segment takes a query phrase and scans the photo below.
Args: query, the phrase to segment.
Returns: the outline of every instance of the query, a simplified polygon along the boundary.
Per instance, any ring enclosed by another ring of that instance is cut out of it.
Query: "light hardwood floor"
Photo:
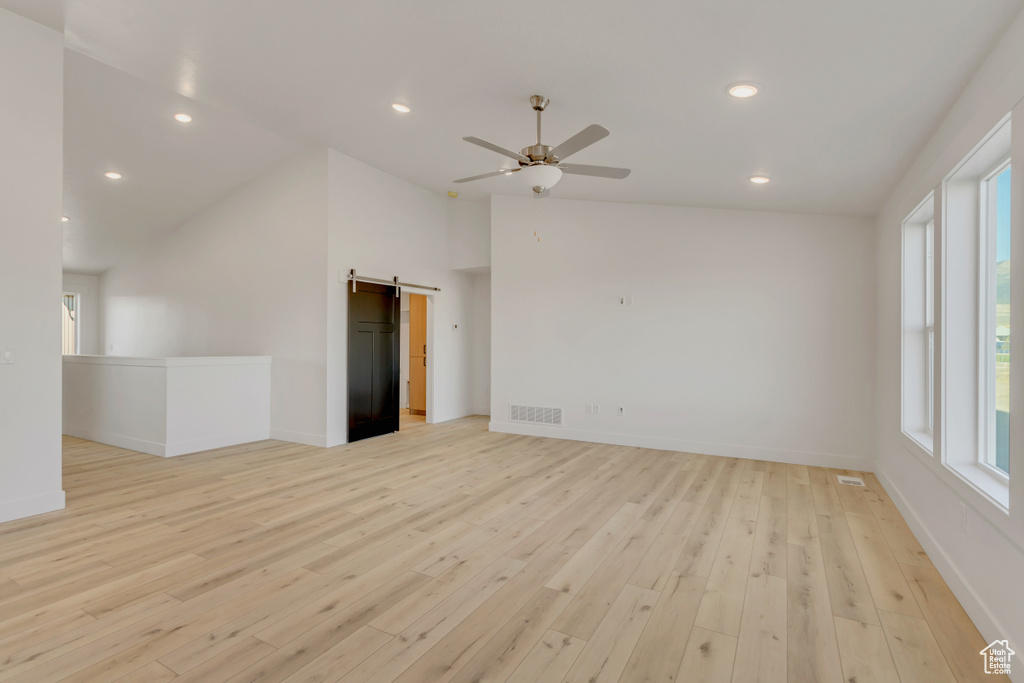
[[[66,437],[64,482],[68,505],[64,511],[0,525],[0,681],[170,681],[409,682],[678,681],[856,681],[986,681],[979,652],[985,644],[874,477],[867,474],[865,489],[837,485],[833,470],[489,433],[484,419],[469,418],[437,426],[407,423],[400,433],[328,450],[270,441],[171,459],[158,458]]]

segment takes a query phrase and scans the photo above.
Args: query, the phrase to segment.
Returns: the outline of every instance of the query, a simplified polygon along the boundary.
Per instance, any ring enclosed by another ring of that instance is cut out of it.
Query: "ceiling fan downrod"
[[[541,139],[541,119],[542,113],[551,101],[540,95],[534,95],[530,97],[531,106],[537,113],[537,141],[536,145],[527,147],[521,150],[521,154],[529,159],[533,164],[540,163],[554,163],[558,160],[549,157],[549,153],[554,148],[542,144]],[[521,166],[533,165],[530,163],[520,161]]]

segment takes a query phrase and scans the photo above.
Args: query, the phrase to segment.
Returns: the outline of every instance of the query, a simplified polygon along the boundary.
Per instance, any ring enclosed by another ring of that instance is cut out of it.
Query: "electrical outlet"
[[[960,517],[960,527],[962,532],[965,533],[967,532],[967,507],[965,503],[961,502]]]
[[[621,417],[621,416],[625,416],[625,407],[623,406],[618,406],[617,409],[617,415]]]
[[[593,414],[597,415],[600,414],[600,408],[599,404],[593,404]]]

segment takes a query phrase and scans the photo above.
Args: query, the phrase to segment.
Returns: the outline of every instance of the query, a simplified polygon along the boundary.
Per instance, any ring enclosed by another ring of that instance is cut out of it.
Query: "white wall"
[[[490,266],[490,197],[480,200],[453,199],[448,198],[445,203],[447,213],[449,266],[454,269],[478,269]]]
[[[347,431],[347,290],[339,276],[353,267],[365,275],[388,278],[399,274],[404,281],[441,287],[428,308],[435,337],[427,388],[433,387],[428,418],[440,422],[474,412],[473,358],[482,356],[471,345],[486,338],[479,335],[474,287],[481,276],[451,270],[448,199],[397,179],[330,149],[307,154],[243,187],[187,223],[168,238],[101,276],[102,350],[122,356],[273,355],[272,437],[315,445],[344,443]],[[480,262],[477,255],[463,262]],[[477,225],[467,218],[462,225]]]
[[[63,102],[63,35],[0,8],[0,138],[0,280],[0,360],[5,349],[14,352],[13,364],[0,364],[0,522],[62,508],[65,496],[61,488],[61,238]]]
[[[63,291],[78,293],[79,297],[78,325],[79,329],[79,353],[85,355],[97,355],[101,353],[99,345],[99,280],[98,276],[76,274],[63,272]]]
[[[186,223],[165,240],[136,255],[130,262],[111,269],[101,276],[102,342],[105,353],[127,356],[158,356],[264,355],[273,356],[271,430],[275,438],[322,446],[326,444],[326,294],[321,283],[326,268],[327,184],[327,151],[322,150],[301,156],[242,187]]]
[[[871,465],[874,329],[872,223],[863,219],[496,196],[492,198],[492,324],[491,425],[497,430],[714,454],[870,469]],[[508,421],[509,402],[564,409],[565,427],[525,427]],[[585,414],[586,403],[600,404],[600,415]],[[633,306],[618,306],[620,296],[633,297]],[[621,404],[626,416],[615,415]]]
[[[474,326],[471,331],[473,352],[473,413],[480,415],[490,415],[491,386],[490,382],[491,362],[491,276],[490,272],[474,275],[473,288]]]
[[[479,200],[458,199],[446,201],[448,217],[448,249],[451,268],[472,275],[473,307],[473,318],[475,322],[470,330],[472,351],[472,410],[473,414],[490,415],[490,324],[491,198]]]
[[[1024,104],[1024,15],[1018,16],[882,208],[877,221],[878,318],[877,355],[877,474],[934,562],[987,641],[1007,637],[1019,650],[1024,640],[1024,591],[1020,590],[1020,578],[1024,573],[1024,549],[1019,541],[1024,502],[1024,488],[1019,477],[1011,486],[1010,516],[1003,514],[938,462],[916,457],[903,443],[900,426],[900,223],[929,192],[939,186],[943,179],[1008,112],[1014,111],[1013,158],[1017,167],[1024,158]],[[1023,262],[1024,250],[1024,174],[1014,169],[1013,198],[1014,263]],[[1011,461],[1021,461],[1020,435],[1024,433],[1024,412],[1015,408],[1011,413]],[[1024,394],[1024,364],[1012,364],[1011,392],[1016,398]],[[1015,302],[1024,296],[1024,282],[1016,265],[1013,280]],[[967,533],[960,531],[960,504],[968,505]]]
[[[473,330],[480,323],[474,319],[473,295],[474,275],[453,271],[449,254],[448,202],[452,201],[389,175],[331,149],[329,153],[329,227],[326,288],[328,299],[328,443],[344,443],[347,431],[347,283],[338,280],[352,268],[369,277],[388,278],[398,275],[402,281],[442,288],[428,303],[428,341],[433,329],[433,348],[428,350],[428,421],[440,422],[473,413],[472,357]]]

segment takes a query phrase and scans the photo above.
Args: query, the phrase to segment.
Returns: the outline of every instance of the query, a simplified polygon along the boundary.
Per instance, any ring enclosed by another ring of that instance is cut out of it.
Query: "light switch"
[[[5,349],[0,356],[0,363],[5,364],[14,364],[15,360],[14,349]]]

